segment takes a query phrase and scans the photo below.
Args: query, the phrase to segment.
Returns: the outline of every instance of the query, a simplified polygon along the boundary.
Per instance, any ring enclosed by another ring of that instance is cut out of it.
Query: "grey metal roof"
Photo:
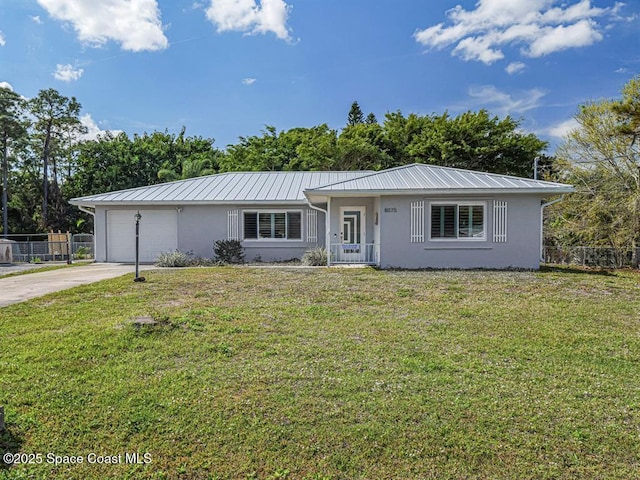
[[[232,172],[101,194],[70,199],[70,203],[84,206],[146,204],[155,205],[188,203],[192,204],[285,203],[300,203],[305,201],[305,196],[312,201],[326,201],[326,197],[338,196],[418,193],[424,194],[491,193],[535,193],[549,195],[573,192],[573,186],[564,184],[422,164],[413,164],[380,171],[282,172]]]
[[[325,171],[321,172],[231,172],[143,187],[70,199],[70,203],[77,205],[90,206],[107,204],[111,205],[142,204],[170,204],[191,203],[200,204],[221,203],[299,203],[305,201],[303,190],[321,185],[331,184],[371,173],[370,171]]]
[[[355,178],[307,189],[305,193],[309,197],[350,195],[357,193],[361,194],[426,193],[536,193],[549,194],[568,193],[573,191],[573,187],[569,185],[510,176],[494,174],[423,164],[412,164],[368,174],[361,175]]]

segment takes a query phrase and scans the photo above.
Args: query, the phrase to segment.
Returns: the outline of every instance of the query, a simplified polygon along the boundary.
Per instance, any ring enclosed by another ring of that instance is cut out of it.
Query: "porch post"
[[[331,267],[331,234],[330,229],[331,221],[330,223],[331,201],[331,197],[327,197],[327,209],[325,217],[325,235],[326,237],[325,242],[327,254],[327,267]]]

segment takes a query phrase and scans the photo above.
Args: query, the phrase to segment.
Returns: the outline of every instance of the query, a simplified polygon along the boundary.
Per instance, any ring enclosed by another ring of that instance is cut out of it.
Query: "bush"
[[[226,264],[233,264],[244,263],[244,248],[239,240],[219,240],[214,243],[213,249],[216,261]]]
[[[302,264],[308,266],[327,266],[327,250],[321,247],[317,247],[306,251],[302,258]]]
[[[217,264],[213,260],[209,258],[199,257],[194,257],[189,260],[189,266],[196,267],[205,267],[214,266]]]
[[[190,265],[190,259],[188,255],[177,250],[172,252],[161,252],[158,256],[155,263],[156,266],[165,267],[185,267]]]

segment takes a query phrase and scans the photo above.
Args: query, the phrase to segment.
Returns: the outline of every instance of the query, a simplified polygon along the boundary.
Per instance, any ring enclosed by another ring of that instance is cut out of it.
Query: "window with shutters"
[[[486,239],[486,206],[484,203],[466,202],[453,202],[439,203],[430,204],[430,238],[433,240],[482,240]]]
[[[265,211],[249,212],[245,211],[243,214],[243,238],[246,240],[302,240],[302,227],[301,223],[302,213],[299,211]]]

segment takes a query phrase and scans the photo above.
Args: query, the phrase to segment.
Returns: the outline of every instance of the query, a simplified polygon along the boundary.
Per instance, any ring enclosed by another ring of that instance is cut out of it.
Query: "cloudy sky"
[[[578,0],[110,0],[0,0],[0,83],[29,98],[42,89],[54,88],[64,95],[77,97],[83,107],[83,120],[93,133],[115,129],[130,134],[160,130],[176,133],[185,125],[187,134],[213,138],[221,149],[240,137],[259,134],[266,124],[279,130],[328,123],[331,128],[342,129],[351,103],[357,99],[366,115],[371,111],[382,121],[386,112],[454,114],[484,108],[497,115],[521,118],[524,128],[551,142],[550,152],[570,126],[578,105],[589,100],[617,97],[623,84],[640,72],[640,1]]]

